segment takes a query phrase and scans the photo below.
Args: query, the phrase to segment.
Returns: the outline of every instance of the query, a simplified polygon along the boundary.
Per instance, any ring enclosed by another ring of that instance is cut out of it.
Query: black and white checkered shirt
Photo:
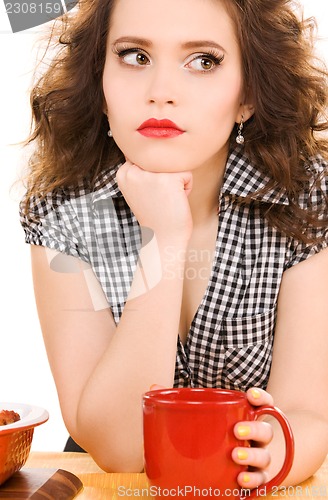
[[[316,253],[328,245],[328,234],[322,230],[323,242],[318,245],[305,245],[271,227],[261,213],[258,202],[277,204],[289,204],[285,192],[273,189],[264,195],[255,194],[269,182],[248,160],[239,147],[229,157],[219,199],[220,209],[216,250],[212,272],[205,294],[192,322],[186,344],[178,342],[175,381],[175,386],[195,386],[218,387],[245,390],[251,386],[266,387],[270,370],[275,323],[277,299],[282,276],[285,270]],[[89,263],[101,285],[114,317],[115,323],[119,322],[130,287],[141,244],[141,236],[138,222],[126,203],[115,181],[116,166],[101,177],[102,186],[89,193],[83,185],[77,190],[64,190],[60,193],[50,194],[43,200],[35,200],[28,216],[20,215],[27,243],[44,246],[79,258]],[[312,203],[322,203],[322,196],[328,195],[328,182],[325,176],[320,188],[303,194],[300,204],[305,207]],[[308,167],[315,176],[328,167],[320,157],[311,162]],[[239,203],[243,198],[251,194],[256,203]]]

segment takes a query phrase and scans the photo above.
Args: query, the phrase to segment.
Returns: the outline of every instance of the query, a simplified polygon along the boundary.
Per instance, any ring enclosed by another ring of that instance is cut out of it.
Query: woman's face
[[[243,88],[241,56],[232,21],[221,0],[116,0],[111,20],[103,79],[103,86],[110,126],[115,140],[125,157],[145,170],[168,172],[190,170],[226,160],[229,137],[235,123],[240,121],[242,112],[246,120],[250,113],[248,107],[243,101]]]

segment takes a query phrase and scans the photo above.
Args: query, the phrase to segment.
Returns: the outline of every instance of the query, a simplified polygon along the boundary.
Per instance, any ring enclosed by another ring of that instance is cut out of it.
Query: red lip
[[[170,120],[166,119],[158,120],[154,118],[150,118],[152,119],[147,120],[141,124],[137,130],[141,134],[147,137],[160,138],[170,138],[175,137],[184,133],[184,131],[178,127],[175,123]]]

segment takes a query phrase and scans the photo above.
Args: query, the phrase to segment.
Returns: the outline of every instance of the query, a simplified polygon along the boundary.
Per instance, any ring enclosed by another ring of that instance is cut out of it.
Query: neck
[[[210,165],[203,166],[193,171],[193,187],[188,199],[189,201],[194,227],[201,226],[213,218],[217,216],[219,193],[222,185],[227,157],[226,155],[218,161],[214,162]]]

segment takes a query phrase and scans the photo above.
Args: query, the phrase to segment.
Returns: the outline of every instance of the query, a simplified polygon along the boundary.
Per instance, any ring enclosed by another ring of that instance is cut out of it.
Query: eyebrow
[[[129,36],[124,36],[115,40],[112,45],[117,45],[115,44],[127,42],[136,44],[137,45],[142,45],[147,47],[151,47],[153,45],[151,41],[137,37]]]
[[[199,40],[195,41],[192,41],[186,42],[182,44],[182,48],[187,49],[192,49],[204,47],[209,47],[218,49],[223,52],[226,52],[224,48],[222,46],[215,42],[210,40]]]
[[[223,52],[226,52],[224,48],[216,42],[209,40],[197,40],[185,42],[181,44],[182,49],[198,49],[204,47],[208,47],[215,48]],[[119,43],[129,42],[138,45],[142,45],[148,48],[152,47],[153,43],[149,40],[137,37],[131,36],[123,36],[114,41],[112,45],[115,45]]]

